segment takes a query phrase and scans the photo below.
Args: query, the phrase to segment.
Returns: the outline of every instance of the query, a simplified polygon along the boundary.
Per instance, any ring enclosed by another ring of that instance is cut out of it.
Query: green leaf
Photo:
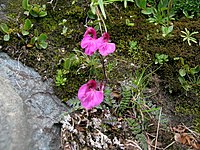
[[[32,10],[31,9],[30,14],[34,17],[38,17],[38,13]]]
[[[192,68],[191,67],[190,72],[193,76],[194,74],[199,73],[200,69],[200,66],[196,66],[195,68]]]
[[[37,29],[34,29],[34,34],[37,38],[39,34]]]
[[[33,45],[34,45],[37,40],[37,39],[38,38],[35,37],[31,38],[30,44]]]
[[[183,77],[187,74],[186,73],[185,69],[180,69],[179,72],[180,76]]]
[[[146,7],[147,1],[145,0],[135,0],[136,4],[139,8],[146,9]]]
[[[174,60],[179,60],[181,58],[177,57],[174,57]]]
[[[46,42],[42,42],[38,44],[40,45],[39,46],[44,49],[46,49],[48,45]]]
[[[161,10],[161,9],[166,10],[168,5],[168,0],[160,0],[158,5],[158,9]]]
[[[200,32],[192,32],[190,35],[198,34]]]
[[[184,65],[185,63],[184,64],[184,60],[181,56],[180,58],[181,64]]]
[[[38,39],[39,41],[43,41],[43,42],[47,39],[47,35],[42,33],[42,35],[41,33]]]
[[[130,22],[130,20],[128,19],[124,20],[126,21],[126,25],[129,26],[134,26],[135,24]]]
[[[4,36],[4,41],[9,41],[10,37],[10,36],[11,35],[7,34],[5,35]]]
[[[32,24],[30,20],[31,19],[26,19],[25,21],[24,28],[23,26],[24,30],[30,30],[32,26]]]
[[[8,24],[2,23],[1,22],[0,27],[3,32],[8,34],[9,33],[9,29],[7,25]]]
[[[186,81],[185,81],[184,77],[179,76],[178,78],[180,83],[182,84],[180,85],[185,85]]]
[[[22,3],[22,5],[23,9],[28,10],[29,8],[28,0],[23,0]]]
[[[22,30],[22,35],[24,36],[29,34],[29,32],[25,30]]]
[[[104,16],[104,17],[106,20],[106,16],[104,6],[103,0],[98,0],[98,3],[103,16]]]
[[[126,9],[127,5],[127,0],[124,0],[124,6]]]
[[[61,35],[65,35],[67,33],[68,29],[66,26],[63,26],[63,29]]]
[[[87,16],[91,19],[96,19],[98,17],[91,11],[93,10],[89,10],[87,13]]]
[[[168,28],[169,32],[172,32],[173,30],[173,26],[169,26]]]
[[[144,14],[149,15],[153,13],[152,8],[145,8],[147,9],[143,9],[141,12]]]
[[[42,11],[40,12],[39,13],[39,17],[44,17],[48,14],[47,13],[46,11]]]
[[[64,59],[63,68],[68,71],[69,71],[70,68],[72,63],[71,60],[72,59],[66,58],[68,59]]]
[[[90,8],[93,14],[96,14],[96,8],[95,10],[96,6],[95,7],[93,1],[90,5]]]

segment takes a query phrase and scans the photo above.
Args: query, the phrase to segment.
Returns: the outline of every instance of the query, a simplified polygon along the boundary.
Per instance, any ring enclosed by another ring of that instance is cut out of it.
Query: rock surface
[[[0,3],[0,20],[7,20],[6,14],[8,1],[6,0],[1,0]]]
[[[54,95],[52,90],[50,81],[43,82],[39,74],[32,69],[28,67],[23,66],[20,62],[10,59],[5,53],[0,53],[0,150],[60,150],[60,127],[56,124],[60,121],[60,116],[65,110],[59,99]]]

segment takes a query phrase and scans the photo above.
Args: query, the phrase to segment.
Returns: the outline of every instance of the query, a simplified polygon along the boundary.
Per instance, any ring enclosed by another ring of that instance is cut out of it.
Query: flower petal
[[[84,101],[81,101],[81,105],[86,109],[90,109],[99,105],[103,100],[104,99],[103,92],[99,91],[92,91],[88,92],[86,97],[85,97]]]
[[[89,86],[88,88],[87,84],[85,84],[81,86],[78,91],[78,97],[80,101],[84,101],[85,97],[85,92],[86,94],[89,90]]]
[[[85,48],[85,54],[90,56],[98,49],[97,46],[97,40],[87,35],[88,36],[85,36],[81,42],[81,46],[84,50]]]
[[[103,43],[99,48],[99,51],[102,56],[107,56],[109,54],[114,52],[116,48],[116,47],[114,43],[108,43],[107,42]]]
[[[96,90],[97,86],[97,85],[96,81],[92,80],[91,80],[89,81],[85,84],[80,87],[78,93],[78,97],[81,102],[81,105],[86,109],[90,109],[97,106],[103,101],[104,97],[103,90],[104,86],[102,83],[99,88],[100,90],[101,91]]]
[[[91,34],[95,40],[96,38],[96,30],[94,28],[90,27],[89,26],[86,30],[85,35],[84,33],[84,37],[90,35]]]

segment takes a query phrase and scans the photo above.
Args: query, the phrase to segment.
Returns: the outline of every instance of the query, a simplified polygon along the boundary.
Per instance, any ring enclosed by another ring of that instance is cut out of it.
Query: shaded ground
[[[180,18],[173,22],[174,28],[172,37],[163,38],[161,32],[156,32],[161,26],[148,23],[145,16],[141,14],[140,10],[135,8],[132,3],[125,9],[121,3],[108,5],[106,8],[108,17],[106,23],[112,42],[116,43],[117,49],[112,56],[107,58],[109,63],[113,61],[112,68],[108,74],[111,90],[120,89],[121,87],[120,81],[122,81],[133,78],[138,68],[147,68],[146,74],[150,73],[158,67],[154,63],[156,53],[163,53],[169,55],[169,61],[153,74],[144,93],[144,97],[149,95],[154,94],[151,98],[147,99],[152,101],[152,103],[162,107],[162,112],[170,117],[169,123],[172,127],[183,122],[187,126],[195,125],[195,130],[199,131],[200,110],[199,105],[199,85],[197,86],[195,94],[192,90],[186,94],[178,80],[178,70],[182,67],[180,61],[174,61],[174,57],[182,57],[186,63],[193,67],[199,64],[200,57],[199,50],[199,45],[195,45],[189,46],[187,42],[183,42],[180,34],[186,27],[191,31],[200,31],[200,19],[190,19]],[[4,48],[6,53],[25,64],[32,67],[42,75],[44,79],[49,78],[55,79],[58,69],[62,69],[63,59],[67,59],[70,53],[74,53],[73,49],[76,48],[80,50],[80,42],[85,31],[85,24],[87,17],[87,12],[89,9],[89,5],[87,1],[80,1],[72,5],[70,1],[53,1],[53,4],[47,4],[47,9],[48,13],[47,17],[38,19],[32,17],[31,19],[34,25],[39,31],[48,35],[48,41],[49,45],[47,49],[43,50],[39,50],[35,48],[28,48],[26,42],[22,41],[16,34],[12,34],[11,42],[7,43],[0,41],[0,43]],[[94,74],[101,72],[101,69],[94,69],[90,66],[83,69],[77,74],[73,73],[80,67],[80,64],[71,68],[71,72],[66,74],[67,82],[65,86],[55,87],[55,91],[60,98],[66,101],[76,96],[77,91],[80,86],[88,80],[88,76],[101,80],[103,77]],[[16,13],[8,14],[12,18],[8,21],[11,25],[11,28],[18,28],[23,21],[24,16],[22,8],[17,16],[20,16],[19,20],[13,22],[16,17]],[[160,141],[165,141],[163,147],[168,145],[170,140],[174,136],[168,129],[159,134]],[[68,29],[66,37],[61,34],[63,26],[58,25],[63,19],[67,19],[66,25]],[[135,50],[131,49],[129,43],[131,41],[137,41],[138,45]],[[125,19],[130,19],[135,25],[131,27],[126,25]],[[156,122],[154,122],[155,126],[150,130],[153,134],[156,130]],[[193,36],[200,40],[200,33]],[[30,37],[22,37],[26,40],[30,40]],[[94,26],[95,22],[90,24]],[[149,67],[146,67],[150,64],[153,64]],[[83,58],[82,62],[86,61]],[[76,55],[81,56],[81,54]]]

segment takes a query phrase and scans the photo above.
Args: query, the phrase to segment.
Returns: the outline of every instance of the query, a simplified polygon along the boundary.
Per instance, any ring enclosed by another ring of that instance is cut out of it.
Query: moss
[[[185,96],[182,96],[182,99],[180,99],[178,104],[177,104],[175,109],[177,113],[183,115],[183,114],[186,115],[193,116],[194,119],[193,120],[194,129],[198,132],[200,131],[200,126],[199,122],[200,118],[200,113],[199,109],[200,105],[199,107],[200,99],[197,97],[198,98],[194,99],[195,96],[193,96],[189,98]]]

